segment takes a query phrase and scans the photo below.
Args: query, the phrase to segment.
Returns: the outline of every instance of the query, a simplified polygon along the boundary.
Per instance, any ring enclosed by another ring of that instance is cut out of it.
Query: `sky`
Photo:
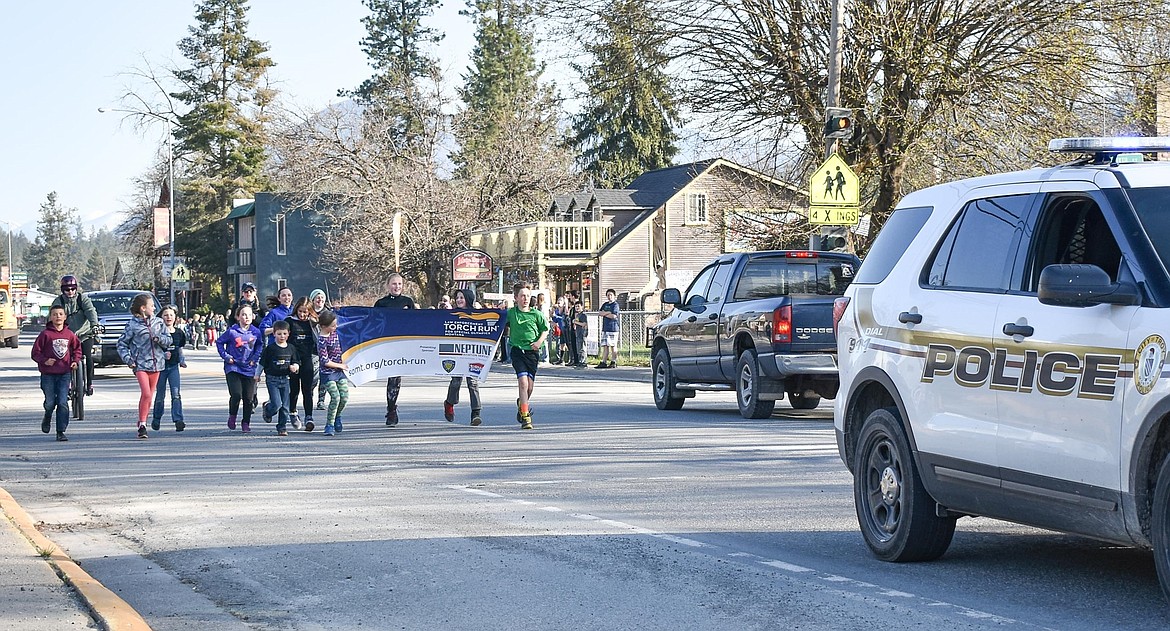
[[[0,82],[8,95],[0,100],[0,187],[5,195],[0,207],[0,227],[34,237],[39,210],[50,192],[57,192],[60,205],[76,209],[85,225],[114,227],[134,195],[134,179],[147,171],[165,142],[167,130],[162,121],[139,132],[117,112],[99,113],[98,108],[127,108],[119,99],[129,87],[147,88],[130,80],[126,74],[148,64],[156,68],[188,66],[175,46],[194,22],[195,0],[63,0],[56,2],[10,2],[0,26]],[[372,73],[359,42],[366,33],[360,21],[369,12],[360,0],[249,0],[249,36],[266,43],[275,65],[269,78],[287,101],[301,107],[322,107],[337,100],[337,89],[354,88]],[[436,52],[449,83],[465,73],[475,31],[467,18],[458,14],[465,0],[444,0],[428,24],[447,34]]]

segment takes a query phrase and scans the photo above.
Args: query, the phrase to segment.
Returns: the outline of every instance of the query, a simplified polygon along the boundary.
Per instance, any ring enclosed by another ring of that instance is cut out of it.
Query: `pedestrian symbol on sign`
[[[189,270],[183,264],[179,263],[174,266],[171,275],[171,280],[177,282],[188,282],[190,278]]]

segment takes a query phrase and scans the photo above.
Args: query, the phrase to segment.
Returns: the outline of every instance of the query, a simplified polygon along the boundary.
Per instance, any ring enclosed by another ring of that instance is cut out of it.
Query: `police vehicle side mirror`
[[[1136,305],[1141,301],[1136,286],[1127,282],[1114,283],[1103,269],[1094,265],[1084,264],[1057,264],[1045,267],[1040,274],[1038,289],[1038,298],[1042,304],[1061,306],[1084,307],[1100,304]]]
[[[675,288],[670,288],[663,290],[661,298],[663,303],[672,305],[676,308],[680,307],[682,301],[681,292]]]

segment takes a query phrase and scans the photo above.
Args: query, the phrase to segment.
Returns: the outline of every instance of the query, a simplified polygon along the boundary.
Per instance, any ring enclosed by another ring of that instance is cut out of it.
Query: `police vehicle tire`
[[[815,409],[821,401],[821,397],[816,395],[809,396],[793,391],[787,391],[789,402],[793,409],[804,410]]]
[[[1166,456],[1159,468],[1154,491],[1151,520],[1151,536],[1158,579],[1165,597],[1170,601],[1170,456]]]
[[[737,362],[735,387],[738,407],[742,417],[749,419],[762,419],[769,418],[772,414],[776,405],[776,400],[760,400],[758,396],[760,385],[758,360],[756,352],[752,347],[742,352]]]
[[[686,398],[673,396],[675,380],[671,366],[669,352],[664,348],[658,351],[653,357],[652,366],[653,381],[652,385],[655,404],[659,410],[678,410],[682,408]]]
[[[855,506],[860,527],[866,543],[876,557],[884,561],[897,562],[927,561],[936,559],[945,553],[952,539],[957,517],[937,517],[934,501],[923,486],[896,408],[882,408],[871,412],[862,425],[853,466]]]

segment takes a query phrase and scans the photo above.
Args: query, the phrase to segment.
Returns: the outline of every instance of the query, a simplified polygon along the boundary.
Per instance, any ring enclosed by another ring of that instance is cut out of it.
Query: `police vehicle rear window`
[[[1170,187],[1150,187],[1125,189],[1138,217],[1143,226],[1164,266],[1170,269]]]
[[[865,258],[854,281],[861,284],[876,284],[884,281],[902,255],[908,248],[930,216],[933,206],[896,209],[885,223]]]
[[[736,288],[733,300],[750,300],[797,294],[842,295],[853,279],[855,272],[853,262],[827,259],[805,259],[801,263],[785,257],[763,257],[753,259],[747,263]]]

